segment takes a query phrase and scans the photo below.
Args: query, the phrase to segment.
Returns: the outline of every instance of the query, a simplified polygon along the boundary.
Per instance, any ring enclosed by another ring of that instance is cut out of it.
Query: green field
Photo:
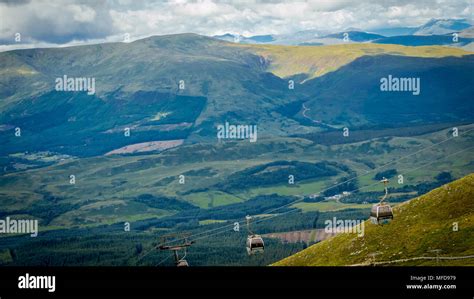
[[[327,201],[323,202],[312,203],[304,202],[297,203],[291,206],[300,209],[304,212],[315,211],[327,212],[328,211],[335,211],[347,209],[369,209],[373,204],[349,204],[341,203],[334,201]]]
[[[336,180],[336,178],[331,178],[331,180],[320,180],[312,182],[306,182],[308,181],[300,182],[295,182],[295,185],[290,185],[288,184],[284,185],[280,185],[269,187],[263,187],[253,188],[239,194],[240,197],[245,197],[249,198],[254,197],[260,195],[270,194],[287,195],[308,195],[313,193],[317,193],[325,187],[329,183]]]
[[[234,196],[233,195],[218,191],[212,191],[208,192],[199,192],[188,195],[184,197],[185,200],[201,208],[205,209],[229,204],[242,202],[243,200],[242,198]]]

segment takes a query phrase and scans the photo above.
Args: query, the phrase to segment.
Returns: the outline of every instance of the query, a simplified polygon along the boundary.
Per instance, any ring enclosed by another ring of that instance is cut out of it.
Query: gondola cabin
[[[184,259],[179,260],[177,263],[176,261],[176,266],[179,267],[187,267],[189,266],[188,262]]]
[[[389,223],[392,219],[393,221],[393,212],[391,206],[388,204],[383,204],[379,203],[372,206],[371,212],[370,219],[372,223],[377,224],[384,224]]]
[[[251,255],[264,252],[264,242],[261,236],[257,235],[249,235],[247,239],[247,246],[246,246],[248,254]]]

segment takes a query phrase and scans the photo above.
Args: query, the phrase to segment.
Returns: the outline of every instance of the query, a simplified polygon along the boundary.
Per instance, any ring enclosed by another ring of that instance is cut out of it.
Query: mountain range
[[[364,31],[354,28],[349,28],[340,32],[332,32],[317,30],[308,30],[296,32],[291,34],[250,36],[248,37],[229,33],[213,37],[232,42],[248,44],[269,44],[292,45],[328,45],[344,43],[372,42],[377,43],[406,45],[407,46],[438,45],[448,45],[457,47],[461,47],[473,42],[474,40],[463,33],[467,30],[471,30],[472,24],[466,19],[433,19],[418,27],[407,27],[381,28]],[[459,33],[458,41],[453,41],[453,33]]]
[[[152,37],[130,43],[114,43],[64,48],[18,50],[0,53],[1,78],[0,135],[4,141],[0,152],[4,155],[18,152],[25,148],[41,151],[48,150],[72,155],[87,156],[100,155],[131,144],[168,140],[215,141],[215,126],[227,122],[238,124],[259,124],[259,139],[315,132],[326,129],[318,121],[339,126],[405,126],[409,124],[472,120],[472,101],[468,100],[473,91],[473,77],[474,61],[469,52],[454,48],[438,47],[409,47],[368,43],[326,46],[322,47],[236,44],[193,34]],[[421,78],[421,93],[417,96],[407,93],[380,93],[380,79],[389,75],[417,77]],[[90,96],[84,92],[63,92],[55,90],[55,79],[64,77],[95,77],[96,93]],[[289,89],[288,80],[296,81],[295,88]],[[15,136],[14,128],[22,129],[21,137]],[[131,130],[131,135],[124,139],[124,132],[127,128]],[[180,81],[185,85],[180,89]]]

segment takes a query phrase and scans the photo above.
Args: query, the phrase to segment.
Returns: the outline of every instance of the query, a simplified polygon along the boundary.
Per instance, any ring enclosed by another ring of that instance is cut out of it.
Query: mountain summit
[[[472,26],[466,19],[432,19],[424,25],[419,27],[418,30],[413,33],[415,35],[441,35],[448,34],[454,32],[458,32],[468,28]]]

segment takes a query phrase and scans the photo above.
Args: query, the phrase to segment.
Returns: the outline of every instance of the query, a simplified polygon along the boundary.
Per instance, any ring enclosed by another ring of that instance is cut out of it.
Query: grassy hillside
[[[195,142],[216,142],[216,125],[226,122],[238,124],[258,124],[258,139],[318,132],[323,130],[314,120],[334,125],[379,125],[382,120],[370,118],[378,101],[389,99],[404,118],[389,119],[392,123],[433,121],[433,107],[441,115],[437,122],[473,119],[468,106],[458,104],[472,93],[472,60],[467,56],[470,52],[452,48],[434,47],[406,47],[393,45],[349,44],[334,46],[299,46],[239,45],[193,34],[156,36],[129,43],[112,43],[62,48],[18,50],[0,53],[0,139],[4,140],[0,152],[2,156],[24,152],[50,151],[80,157],[98,156],[129,145],[151,142],[184,140],[184,144]],[[394,65],[399,75],[417,74],[419,68],[426,71],[431,77],[423,74],[421,99],[405,98],[402,103],[396,99],[400,94],[371,93],[379,84],[380,76],[386,76]],[[93,77],[96,83],[96,93],[92,96],[82,92],[63,92],[54,90],[55,79],[64,75],[71,77]],[[300,81],[318,77],[292,90],[288,89],[287,76],[293,76]],[[338,104],[353,98],[351,105],[342,104],[334,107],[334,98],[339,98]],[[15,136],[13,130],[18,127],[22,132],[21,139]],[[131,128],[131,136],[124,138],[124,128]],[[184,89],[177,89],[181,79],[184,83]],[[418,112],[414,116],[401,109]],[[455,97],[449,93],[456,89]],[[309,111],[303,110],[303,102]]]
[[[470,100],[474,83],[472,73],[474,69],[474,55],[459,57],[430,58],[408,57],[393,55],[374,55],[361,57],[337,70],[319,78],[308,81],[299,88],[310,94],[305,103],[307,110],[302,117],[318,120],[334,125],[359,126],[392,126],[402,124],[408,125],[435,123],[472,119],[473,104]],[[419,94],[415,95],[411,92],[385,92],[380,90],[380,80],[389,75],[400,78],[407,77],[419,79]]]
[[[371,254],[375,254],[375,261],[386,261],[426,256],[437,256],[432,250],[441,250],[439,256],[461,256],[474,255],[474,173],[436,189],[422,196],[396,206],[394,210],[394,221],[386,226],[377,226],[365,221],[365,236],[359,237],[355,234],[342,234],[312,246],[296,254],[273,264],[279,266],[327,266],[365,264],[373,261]],[[474,265],[474,258],[464,260],[440,260],[440,265]],[[391,265],[436,265],[436,260],[415,260]],[[453,231],[453,225],[456,221],[459,227],[458,231]]]
[[[387,44],[379,44],[362,43],[358,44],[346,44],[322,46],[292,46],[270,45],[249,45],[235,44],[236,47],[241,47],[248,48],[259,55],[263,56],[268,62],[268,70],[280,77],[290,77],[296,75],[304,74],[310,79],[321,76],[329,72],[334,71],[362,56],[384,54],[416,57],[437,58],[451,56],[460,57],[471,53],[460,49],[447,47],[435,46],[410,47],[406,46]]]

